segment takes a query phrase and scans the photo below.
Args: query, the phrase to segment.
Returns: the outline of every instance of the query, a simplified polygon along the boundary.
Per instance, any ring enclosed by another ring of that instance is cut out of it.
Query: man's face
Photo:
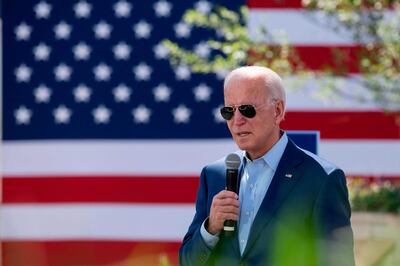
[[[239,106],[245,104],[250,104],[256,107],[256,115],[252,118],[248,118],[244,116],[236,109],[232,118],[226,122],[234,140],[241,150],[245,150],[251,157],[251,159],[257,159],[266,153],[276,142],[279,138],[279,124],[283,117],[283,105],[282,101],[273,101],[268,92],[263,85],[264,81],[260,78],[233,78],[226,84],[224,92],[225,106]]]

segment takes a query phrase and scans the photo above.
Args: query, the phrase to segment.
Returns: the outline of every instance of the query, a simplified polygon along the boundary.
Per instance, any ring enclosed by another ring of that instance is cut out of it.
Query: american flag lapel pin
[[[293,175],[291,174],[285,174],[285,177],[290,178],[292,178]]]

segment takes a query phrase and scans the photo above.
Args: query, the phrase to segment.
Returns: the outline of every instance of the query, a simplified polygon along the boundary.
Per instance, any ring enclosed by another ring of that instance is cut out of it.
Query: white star
[[[49,102],[51,94],[51,90],[46,86],[42,84],[34,90],[34,94],[36,102],[39,103],[45,103]]]
[[[164,84],[159,84],[158,86],[153,89],[153,93],[156,101],[159,102],[165,102],[169,101],[171,93],[171,89]]]
[[[168,2],[164,0],[161,0],[157,2],[153,5],[154,10],[155,8],[156,16],[159,17],[166,17],[170,16],[172,5]]]
[[[73,47],[73,51],[75,59],[78,60],[88,60],[91,52],[91,48],[85,43],[82,43],[82,42],[77,45]]]
[[[20,106],[17,110],[14,111],[14,114],[16,121],[17,124],[29,124],[32,116],[32,111],[24,106]]]
[[[125,60],[129,59],[131,51],[131,47],[125,43],[123,42],[121,42],[119,43],[113,47],[113,51],[115,59],[120,60]]]
[[[152,70],[150,66],[144,63],[140,63],[140,64],[135,67],[134,67],[133,71],[135,75],[136,80],[140,81],[141,80],[149,80],[152,72]]]
[[[147,23],[148,22],[141,20],[143,21],[141,21],[134,25],[133,29],[137,38],[148,38],[150,35],[152,28],[151,24]]]
[[[213,109],[213,112],[214,120],[216,123],[220,123],[225,122],[224,118],[221,115],[220,110],[222,107],[222,105],[221,105],[218,107]]]
[[[116,102],[128,102],[131,94],[131,89],[124,84],[120,84],[120,85],[113,89],[113,91],[114,97]]]
[[[191,114],[191,110],[187,108],[187,107],[183,105],[179,105],[177,108],[173,109],[172,113],[173,113],[175,123],[188,123]]]
[[[191,73],[190,68],[186,65],[179,65],[179,66],[175,68],[175,74],[177,79],[180,80],[186,80],[190,79]]]
[[[98,81],[108,81],[110,78],[112,70],[109,66],[103,63],[100,63],[100,64],[96,66],[93,70],[93,71],[95,75],[95,79]]]
[[[16,68],[14,72],[14,73],[16,77],[17,82],[29,82],[31,78],[32,73],[32,69],[24,64],[23,64]]]
[[[59,106],[53,110],[53,115],[56,123],[59,124],[67,124],[70,122],[70,118],[72,114],[71,110],[64,106],[65,105],[61,105]]]
[[[39,61],[46,61],[49,59],[50,51],[51,53],[51,48],[45,44],[44,43],[40,43],[39,45],[33,48],[33,52],[36,60]]]
[[[201,57],[204,58],[205,58],[209,57],[211,50],[210,51],[210,47],[206,42],[202,42],[198,44],[197,44],[194,49],[196,54]]]
[[[96,38],[99,39],[106,39],[110,38],[110,35],[112,30],[112,26],[109,24],[103,21],[101,21],[95,25],[93,29],[95,33]]]
[[[56,35],[56,39],[69,39],[72,29],[72,27],[68,24],[66,22],[62,21],[54,27],[54,30]]]
[[[69,81],[72,73],[72,68],[63,63],[61,63],[54,69],[55,79],[58,81]]]
[[[16,39],[19,41],[22,40],[26,41],[30,39],[30,35],[32,31],[32,27],[28,25],[24,22],[22,22],[16,27],[14,31],[16,35]]]
[[[132,110],[132,114],[136,123],[148,123],[151,115],[151,110],[145,106],[143,105],[139,105],[138,107]]]
[[[96,124],[106,124],[108,123],[110,119],[111,113],[110,109],[107,108],[103,105],[101,105],[92,111],[92,115],[94,116],[94,120]]]
[[[153,49],[154,53],[155,53],[155,57],[158,59],[166,59],[168,57],[169,53],[169,51],[167,47],[165,47],[162,43],[158,43],[160,44],[155,45]]]
[[[92,9],[92,5],[88,3],[85,1],[80,1],[74,5],[74,9],[75,15],[77,18],[88,18],[90,15]]]
[[[51,11],[51,5],[50,5],[44,1],[42,1],[35,5],[34,10],[36,14],[36,18],[40,19],[41,18],[45,18],[46,20],[49,16]]]
[[[200,85],[194,88],[194,92],[196,101],[200,102],[201,101],[209,101],[211,93],[211,88],[204,84],[200,84]]]
[[[90,100],[91,92],[90,88],[83,84],[79,84],[79,86],[75,88],[73,92],[75,99],[76,102],[87,102]]]
[[[124,18],[129,17],[131,12],[132,6],[131,4],[123,0],[118,2],[114,4],[114,8],[115,14],[117,17]]]
[[[175,25],[174,26],[175,33],[176,37],[181,38],[186,38],[190,36],[191,32],[191,26],[186,23],[182,22],[179,23]]]
[[[225,79],[225,78],[229,72],[229,71],[225,69],[221,69],[219,70],[215,73],[218,79],[221,80]]]
[[[211,9],[211,5],[210,2],[202,0],[200,1],[198,1],[195,5],[195,9],[199,12],[203,14],[207,14],[210,13]]]

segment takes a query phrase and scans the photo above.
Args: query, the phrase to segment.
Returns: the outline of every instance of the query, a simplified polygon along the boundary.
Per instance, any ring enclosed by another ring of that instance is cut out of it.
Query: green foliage
[[[281,46],[275,46],[261,45],[249,38],[245,24],[248,14],[247,8],[243,7],[237,12],[228,9],[224,7],[217,7],[215,11],[208,14],[204,14],[195,10],[190,10],[186,12],[183,19],[187,23],[193,26],[205,28],[216,31],[219,39],[210,39],[207,43],[214,52],[213,58],[203,57],[195,52],[181,47],[178,43],[174,43],[168,40],[164,40],[163,43],[169,50],[171,64],[178,65],[182,64],[191,66],[192,71],[199,73],[211,73],[226,72],[240,66],[251,63],[251,64],[268,66],[282,74],[290,74],[294,73],[294,66],[289,61],[296,61],[291,48],[286,41],[280,38]],[[268,34],[268,30],[262,29],[263,34],[268,35],[272,41],[276,38]],[[300,62],[297,67],[298,72],[300,68]]]
[[[400,214],[400,186],[398,183],[397,185],[389,182],[377,183],[369,183],[360,177],[359,179],[354,179],[349,181],[348,188],[349,186],[350,199],[353,211],[362,211],[385,212],[396,213]]]
[[[217,31],[218,38],[208,40],[207,44],[212,49],[211,58],[181,47],[180,45],[165,39],[162,43],[169,49],[170,62],[175,65],[189,65],[194,73],[224,73],[237,67],[250,64],[270,67],[283,76],[289,76],[294,74],[303,78],[324,77],[321,87],[321,93],[328,97],[335,95],[355,98],[360,101],[372,101],[386,109],[400,110],[400,4],[398,0],[303,0],[302,3],[305,8],[322,11],[332,21],[337,22],[330,25],[334,30],[339,30],[344,28],[352,33],[354,42],[366,44],[359,54],[357,63],[361,72],[361,78],[354,77],[349,71],[346,60],[347,55],[338,49],[332,48],[332,57],[336,59],[334,66],[327,67],[318,72],[307,69],[297,54],[294,48],[290,46],[284,34],[280,36],[274,36],[265,28],[259,30],[259,36],[270,41],[261,43],[256,40],[250,39],[247,33],[246,23],[248,15],[247,7],[242,7],[239,12],[233,11],[223,7],[219,7],[207,14],[194,10],[187,11],[182,19],[191,26]],[[366,87],[369,91],[348,91],[341,82],[337,80],[338,75],[349,78],[360,87]],[[386,17],[385,12],[390,5],[391,15]]]
[[[359,100],[367,101],[371,98],[377,103],[387,109],[400,109],[400,2],[397,0],[303,0],[302,3],[306,7],[323,11],[325,14],[352,33],[354,41],[360,43],[364,43],[366,48],[359,53],[359,67],[364,78],[358,82],[369,89],[369,96],[360,95]],[[338,89],[333,86],[332,90]],[[387,11],[389,7],[390,15]]]

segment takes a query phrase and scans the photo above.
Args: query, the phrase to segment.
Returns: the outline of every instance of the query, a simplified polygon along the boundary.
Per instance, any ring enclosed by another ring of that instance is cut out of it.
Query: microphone
[[[232,191],[233,192],[238,193],[238,170],[240,163],[240,158],[237,154],[233,153],[231,153],[226,157],[225,161],[226,169],[227,167],[226,174],[226,187],[228,191]],[[232,220],[226,220],[224,223],[224,228],[223,228],[225,232],[233,232],[235,229],[236,225],[236,221]]]

